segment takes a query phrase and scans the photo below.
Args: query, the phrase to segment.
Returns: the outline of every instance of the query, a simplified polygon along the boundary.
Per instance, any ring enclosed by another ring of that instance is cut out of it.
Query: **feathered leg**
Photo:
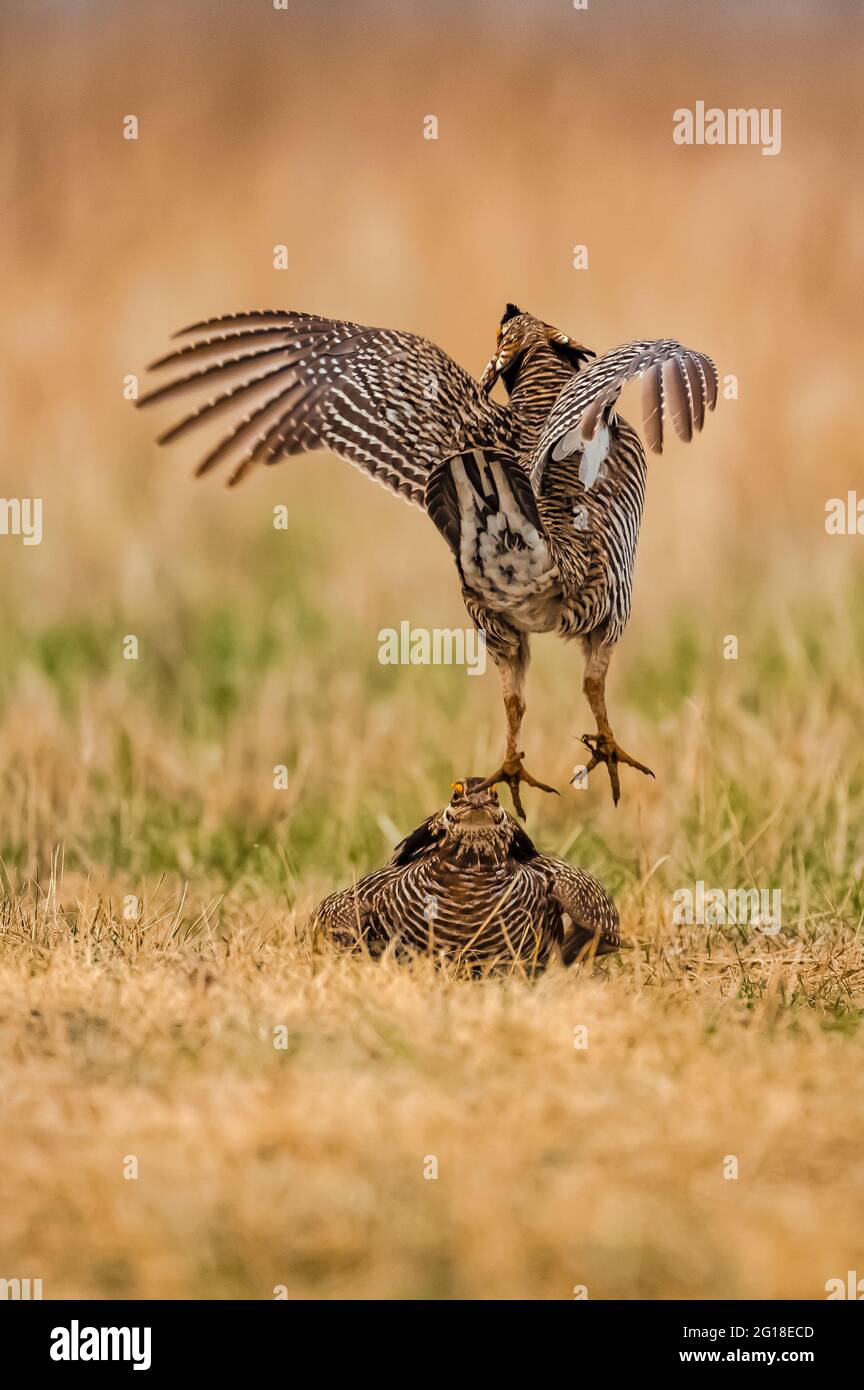
[[[520,782],[554,795],[559,793],[555,789],[537,780],[523,767],[524,753],[519,750],[520,731],[526,709],[525,694],[525,676],[530,655],[527,637],[523,633],[514,647],[501,649],[491,648],[499,673],[507,723],[507,740],[505,757],[499,770],[485,781],[486,787],[505,781],[510,789],[515,811],[520,818],[526,818],[520,795]]]
[[[654,777],[653,771],[630,756],[618,745],[609,722],[605,699],[605,684],[608,667],[614,647],[614,643],[603,643],[601,635],[593,634],[583,643],[586,653],[586,662],[583,684],[583,688],[597,723],[597,735],[583,735],[582,741],[592,755],[586,770],[590,773],[601,761],[605,764],[609,774],[614,805],[620,800],[619,764],[628,765],[645,774]]]

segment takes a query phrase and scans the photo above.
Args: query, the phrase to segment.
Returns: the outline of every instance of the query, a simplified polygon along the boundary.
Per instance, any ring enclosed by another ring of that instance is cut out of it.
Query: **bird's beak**
[[[503,354],[499,352],[491,359],[484,370],[480,380],[480,386],[485,395],[489,395],[494,387],[499,378],[504,365]]]
[[[504,345],[499,347],[485,369],[480,380],[481,389],[488,396],[501,375],[512,363],[523,349],[520,343],[511,341]]]

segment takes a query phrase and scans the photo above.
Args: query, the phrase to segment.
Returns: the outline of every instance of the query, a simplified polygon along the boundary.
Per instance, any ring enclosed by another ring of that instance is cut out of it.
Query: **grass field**
[[[513,10],[480,5],[444,34],[426,11],[397,22],[389,7],[331,29],[320,16],[244,14],[205,26],[200,8],[119,7],[104,24],[11,10],[8,32],[36,61],[6,84],[0,151],[18,201],[2,232],[9,331],[1,390],[8,435],[0,454],[3,495],[44,497],[43,544],[0,536],[0,876],[0,1278],[42,1278],[45,1298],[517,1298],[824,1298],[825,1281],[864,1268],[864,939],[864,577],[860,537],[825,534],[824,502],[861,484],[860,187],[849,178],[863,143],[853,101],[861,31],[842,6],[766,33],[665,7],[657,24],[551,13],[527,32]],[[530,831],[542,848],[595,872],[615,896],[631,950],[592,969],[481,983],[310,949],[302,925],[320,896],[381,864],[395,841],[445,800],[453,776],[490,771],[502,751],[498,682],[449,668],[382,667],[376,658],[381,627],[463,625],[456,574],[431,524],[331,457],[294,459],[232,493],[188,479],[193,453],[163,457],[120,389],[184,322],[224,309],[280,303],[422,330],[479,372],[508,297],[601,347],[632,336],[672,333],[713,355],[741,383],[695,444],[653,462],[632,621],[611,670],[610,710],[621,744],[656,770],[656,783],[625,772],[617,811],[600,772],[582,792],[567,786],[589,721],[577,649],[536,642],[524,743],[529,768],[561,789],[560,800],[526,792]],[[670,111],[703,95],[720,103],[784,107],[784,152],[676,150]],[[673,894],[696,884],[782,891],[783,931],[673,924]],[[442,138],[430,152],[418,134],[424,113],[440,109]],[[140,111],[142,138],[130,148],[118,135],[124,112]],[[502,226],[501,188],[522,200],[523,214]],[[590,273],[570,269],[573,243],[591,246]],[[271,246],[289,241],[289,273],[271,269]],[[274,530],[273,507],[285,503],[290,526]]]

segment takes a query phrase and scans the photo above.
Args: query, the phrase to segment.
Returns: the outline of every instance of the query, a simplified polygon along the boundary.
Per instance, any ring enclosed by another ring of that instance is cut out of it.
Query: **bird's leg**
[[[529,655],[527,639],[523,636],[515,653],[496,656],[501,684],[507,722],[507,740],[505,757],[500,768],[484,782],[487,787],[505,781],[510,790],[515,811],[520,818],[526,818],[520,795],[520,782],[554,795],[559,793],[555,789],[537,780],[524,768],[523,761],[524,754],[519,749],[520,730],[526,709],[524,694],[525,675]]]
[[[652,770],[633,758],[618,745],[609,722],[605,700],[605,681],[613,647],[589,638],[583,685],[583,689],[593,712],[597,725],[597,735],[583,735],[582,741],[592,755],[586,770],[590,773],[600,762],[604,763],[609,774],[614,805],[618,803],[620,796],[619,764],[628,765],[645,774],[654,777]]]

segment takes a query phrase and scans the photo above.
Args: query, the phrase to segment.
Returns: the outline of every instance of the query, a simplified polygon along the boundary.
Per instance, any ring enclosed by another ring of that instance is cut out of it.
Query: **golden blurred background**
[[[644,625],[681,591],[720,608],[732,565],[757,585],[845,566],[854,543],[825,538],[824,502],[860,481],[862,216],[861,8],[852,4],[592,4],[438,3],[270,4],[39,2],[4,6],[5,64],[0,150],[8,203],[1,234],[4,318],[2,486],[5,494],[44,496],[44,543],[37,550],[0,545],[3,585],[33,615],[135,599],[162,567],[182,576],[195,551],[227,583],[244,584],[233,562],[276,500],[287,502],[297,527],[319,526],[326,507],[344,543],[364,529],[333,597],[369,606],[370,628],[391,617],[390,565],[400,551],[400,607],[434,596],[441,620],[460,613],[454,571],[428,523],[329,458],[301,458],[225,497],[216,484],[189,484],[187,458],[155,450],[153,418],[136,418],[122,394],[122,380],[163,350],[167,335],[186,322],[235,308],[285,306],[415,330],[434,339],[479,375],[506,299],[514,300],[601,350],[632,337],[672,335],[709,353],[739,381],[739,400],[723,402],[698,446],[653,462],[634,617]],[[682,148],[672,143],[672,111],[704,99],[708,105],[782,108],[782,153],[773,159],[752,148]],[[274,244],[288,245],[288,270],[273,270]],[[139,140],[123,139],[124,115],[139,117]],[[588,246],[589,269],[572,268],[575,244]],[[422,138],[427,113],[439,118],[438,141]]]

